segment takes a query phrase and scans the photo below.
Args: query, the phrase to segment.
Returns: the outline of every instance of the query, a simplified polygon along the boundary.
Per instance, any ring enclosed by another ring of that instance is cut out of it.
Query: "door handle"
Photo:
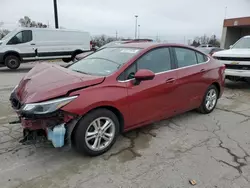
[[[31,43],[30,45],[35,45],[35,43]]]
[[[206,70],[205,69],[201,69],[200,72],[205,72]]]
[[[166,78],[166,83],[172,83],[176,80],[173,78],[168,78],[167,80]]]

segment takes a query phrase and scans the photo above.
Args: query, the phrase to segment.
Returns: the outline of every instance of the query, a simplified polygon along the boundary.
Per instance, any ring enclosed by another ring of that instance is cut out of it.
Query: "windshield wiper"
[[[119,63],[105,58],[101,58],[95,57],[93,58],[87,58],[90,59],[99,59],[108,61],[118,65],[122,65]]]
[[[89,73],[77,70],[72,69],[74,70],[73,71],[84,74],[88,75],[92,75]]]

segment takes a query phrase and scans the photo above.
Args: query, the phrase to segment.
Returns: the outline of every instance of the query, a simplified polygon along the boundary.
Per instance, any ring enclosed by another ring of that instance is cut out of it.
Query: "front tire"
[[[89,113],[80,120],[75,129],[73,133],[73,143],[75,147],[76,150],[81,153],[91,156],[97,156],[102,154],[109,150],[115,142],[118,134],[119,132],[119,122],[116,116],[112,111],[105,109],[98,109]]]
[[[219,93],[217,87],[215,85],[211,85],[207,90],[203,98],[203,99],[202,103],[198,109],[199,112],[203,114],[207,114],[212,112],[216,106],[218,99]]]
[[[19,68],[21,62],[19,58],[17,56],[13,55],[10,55],[6,57],[5,60],[5,65],[10,69],[14,70],[18,68]]]

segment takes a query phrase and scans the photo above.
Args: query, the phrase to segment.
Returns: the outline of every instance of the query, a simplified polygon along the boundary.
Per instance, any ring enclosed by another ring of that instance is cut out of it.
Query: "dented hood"
[[[43,63],[36,66],[28,72],[24,78],[20,82],[16,90],[17,96],[21,103],[31,103],[38,102],[58,97],[65,95],[71,90],[82,88],[101,83],[104,81],[105,77],[93,76],[75,72],[57,65],[54,65]]]

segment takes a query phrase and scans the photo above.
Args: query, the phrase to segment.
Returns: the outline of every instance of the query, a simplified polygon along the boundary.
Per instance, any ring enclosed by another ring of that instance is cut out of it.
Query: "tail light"
[[[92,49],[93,43],[94,42],[90,41],[90,49]]]
[[[225,74],[226,66],[224,64],[221,69],[222,75],[223,76],[223,80],[225,80]]]

